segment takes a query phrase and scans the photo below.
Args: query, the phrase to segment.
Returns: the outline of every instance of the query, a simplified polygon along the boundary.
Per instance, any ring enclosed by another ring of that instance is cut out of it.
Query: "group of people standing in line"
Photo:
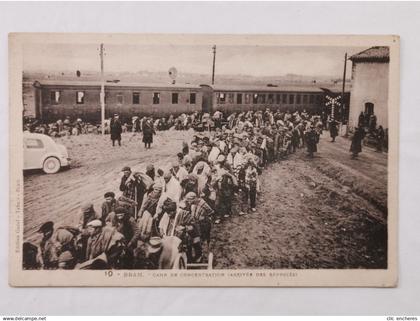
[[[105,192],[103,204],[98,212],[90,202],[82,206],[78,225],[74,227],[67,226],[56,228],[52,221],[45,222],[38,231],[42,234],[42,240],[38,247],[28,242],[24,243],[24,268],[63,269],[102,269],[109,268],[142,269],[174,268],[178,252],[185,252],[189,262],[202,262],[209,253],[212,228],[233,215],[250,215],[256,211],[258,195],[262,192],[260,178],[261,173],[270,163],[282,160],[300,148],[307,147],[308,157],[313,157],[322,131],[326,129],[320,117],[303,112],[275,112],[268,110],[234,113],[225,118],[218,118],[212,131],[194,134],[190,143],[184,142],[179,152],[168,166],[157,167],[153,164],[147,165],[144,172],[133,172],[129,166],[123,167],[119,190],[122,194],[117,198],[113,191]],[[149,148],[155,131],[152,118],[145,118],[139,124],[145,148]],[[122,126],[117,114],[110,122],[111,139],[114,147],[116,141],[121,145]],[[354,158],[361,150],[364,130],[359,126],[353,136],[351,149]],[[338,123],[333,118],[328,125],[333,143],[338,133]],[[200,115],[195,114],[192,118],[196,121],[201,121]]]

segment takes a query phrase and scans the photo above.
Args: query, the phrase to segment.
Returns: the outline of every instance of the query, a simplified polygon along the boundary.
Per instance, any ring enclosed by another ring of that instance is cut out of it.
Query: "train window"
[[[259,103],[264,104],[266,103],[266,95],[264,94],[259,94],[258,98]]]
[[[309,95],[309,104],[313,104],[314,102],[314,97],[315,99],[314,95]]]
[[[153,104],[159,104],[160,102],[160,93],[156,92],[154,93],[153,94]]]
[[[242,104],[242,95],[243,94],[239,93],[237,95],[237,104]]]
[[[76,103],[79,104],[84,104],[84,100],[85,94],[83,91],[77,91],[76,94]]]
[[[257,104],[258,102],[258,96],[260,95],[256,94],[253,94],[253,104]]]
[[[289,96],[289,104],[294,104],[294,96],[295,95],[291,94]]]
[[[196,93],[190,93],[190,104],[196,104]]]
[[[245,94],[245,103],[248,104],[250,103],[251,99],[251,95],[249,94]]]
[[[296,104],[301,104],[301,96],[302,95],[298,94],[296,96]]]
[[[307,104],[308,102],[308,95],[303,95],[303,104]]]
[[[132,97],[132,104],[140,104],[140,93],[136,92],[133,92]]]
[[[118,93],[117,96],[117,103],[118,105],[122,105],[123,103],[123,97],[122,93]]]
[[[287,94],[282,94],[282,102],[283,104],[287,104]]]
[[[276,104],[280,104],[281,102],[281,95],[280,94],[276,94]]]
[[[267,103],[269,104],[273,104],[274,102],[274,98],[273,94],[268,94],[268,98]]]
[[[219,93],[219,96],[218,103],[223,104],[224,104],[226,100],[226,96],[225,93]]]
[[[51,91],[50,94],[50,100],[52,104],[58,104],[60,101],[60,91]]]
[[[228,96],[228,103],[233,103],[234,101],[234,94],[233,93],[229,93]]]
[[[319,95],[316,95],[316,102],[317,104],[321,104],[321,100],[322,98],[321,97],[323,96]]]
[[[178,95],[179,97],[178,93],[172,93],[172,104],[178,104]]]

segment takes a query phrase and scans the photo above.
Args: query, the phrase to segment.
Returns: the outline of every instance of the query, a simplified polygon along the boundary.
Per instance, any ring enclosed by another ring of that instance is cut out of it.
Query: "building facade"
[[[352,85],[350,99],[350,113],[349,124],[351,128],[357,127],[359,116],[361,112],[368,116],[375,115],[377,118],[377,126],[382,125],[383,128],[388,128],[388,98],[389,76],[389,47],[372,47],[349,58],[353,62],[352,71]]]

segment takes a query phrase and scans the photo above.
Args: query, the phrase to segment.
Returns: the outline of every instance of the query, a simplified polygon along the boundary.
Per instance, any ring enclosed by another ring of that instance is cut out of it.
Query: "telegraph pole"
[[[101,90],[100,94],[101,112],[101,121],[102,135],[106,134],[105,133],[105,93],[104,86],[105,88],[104,81],[104,46],[102,43],[100,46],[101,71]]]
[[[213,50],[213,60],[212,75],[212,85],[214,85],[215,73],[215,67],[216,51],[216,46],[215,44],[212,48]]]

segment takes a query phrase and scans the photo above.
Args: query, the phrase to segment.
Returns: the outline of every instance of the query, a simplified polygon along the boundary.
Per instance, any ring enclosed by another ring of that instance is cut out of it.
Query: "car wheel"
[[[53,157],[48,157],[44,162],[43,167],[43,171],[47,174],[52,174],[56,173],[60,170],[61,164],[60,166],[60,162],[57,158]]]

